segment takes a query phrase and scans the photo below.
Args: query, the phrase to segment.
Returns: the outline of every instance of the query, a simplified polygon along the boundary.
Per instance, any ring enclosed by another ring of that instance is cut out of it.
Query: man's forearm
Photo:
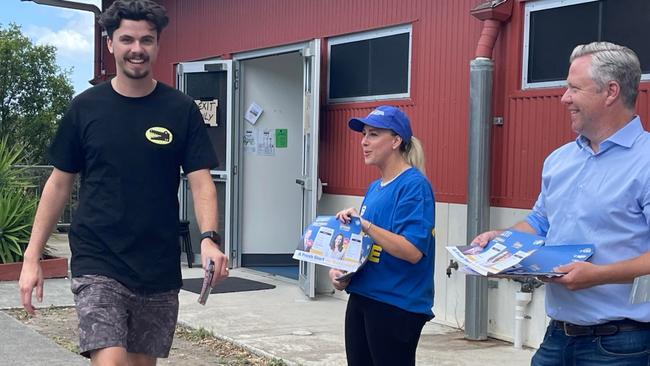
[[[536,230],[526,221],[519,221],[510,228],[516,231],[524,232],[532,234],[537,235]]]
[[[609,283],[630,283],[637,277],[650,274],[650,252],[649,252],[628,260],[622,261],[607,265],[602,266],[603,272],[601,276],[600,275],[602,284]]]
[[[60,215],[71,192],[74,175],[55,170],[45,184],[43,191],[37,210],[29,242],[24,254],[24,261],[38,261],[43,251],[43,249]]]
[[[188,179],[191,187],[197,221],[201,232],[218,230],[218,211],[216,189],[208,169],[196,171],[188,174]],[[213,286],[221,279],[228,276],[228,258],[217,244],[206,238],[201,241],[201,258],[204,268],[207,268],[208,259],[214,262],[215,275],[212,284]]]
[[[197,223],[201,232],[213,230],[218,231],[218,213],[216,189],[208,170],[200,170],[188,174],[188,178],[192,192],[192,195]]]

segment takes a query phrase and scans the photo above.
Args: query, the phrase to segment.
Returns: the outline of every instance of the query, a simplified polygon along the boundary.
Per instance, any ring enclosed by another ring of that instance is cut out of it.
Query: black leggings
[[[422,329],[428,319],[426,315],[409,312],[388,304],[383,303],[357,294],[350,294],[347,306],[345,321],[345,341],[348,366],[360,366],[364,365],[375,366],[385,365],[396,366],[402,366],[415,365],[416,349]]]

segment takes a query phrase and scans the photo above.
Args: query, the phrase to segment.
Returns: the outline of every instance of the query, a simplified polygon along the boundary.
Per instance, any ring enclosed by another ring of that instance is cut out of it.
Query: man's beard
[[[144,63],[148,63],[149,61],[149,57],[145,55],[137,54],[132,54],[130,58],[127,56],[124,60],[125,65],[124,70],[124,74],[128,77],[135,80],[142,79],[148,76],[150,70],[145,70],[141,72],[140,73],[131,71],[128,67],[130,63],[129,59],[138,58],[144,61]]]
[[[124,72],[125,76],[129,77],[128,78],[137,80],[142,79],[148,76],[149,74],[149,70],[146,70],[140,73],[135,73],[127,69],[125,69]]]

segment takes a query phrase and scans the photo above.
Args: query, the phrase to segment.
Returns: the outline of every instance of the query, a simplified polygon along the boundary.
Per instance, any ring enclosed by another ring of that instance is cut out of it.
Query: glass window
[[[607,41],[627,46],[636,52],[640,59],[644,79],[650,79],[650,45],[642,36],[650,25],[650,1],[646,0],[541,0],[527,3],[525,14],[523,88],[552,87],[564,85],[568,70],[570,54],[576,45],[589,43],[595,41]]]
[[[409,96],[411,32],[411,26],[409,25],[338,37],[330,39],[328,43],[329,49],[328,100],[335,102],[404,98]]]

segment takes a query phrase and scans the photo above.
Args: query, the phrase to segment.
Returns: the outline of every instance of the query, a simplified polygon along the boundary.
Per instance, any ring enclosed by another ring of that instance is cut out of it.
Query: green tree
[[[54,46],[41,46],[33,44],[29,38],[23,35],[19,26],[13,23],[4,28],[0,23],[0,136],[7,137],[11,144],[20,144],[26,153],[26,162],[30,164],[45,163],[47,148],[56,130],[56,125],[65,111],[73,95],[73,88],[69,78],[70,71],[61,69],[56,63]]]

